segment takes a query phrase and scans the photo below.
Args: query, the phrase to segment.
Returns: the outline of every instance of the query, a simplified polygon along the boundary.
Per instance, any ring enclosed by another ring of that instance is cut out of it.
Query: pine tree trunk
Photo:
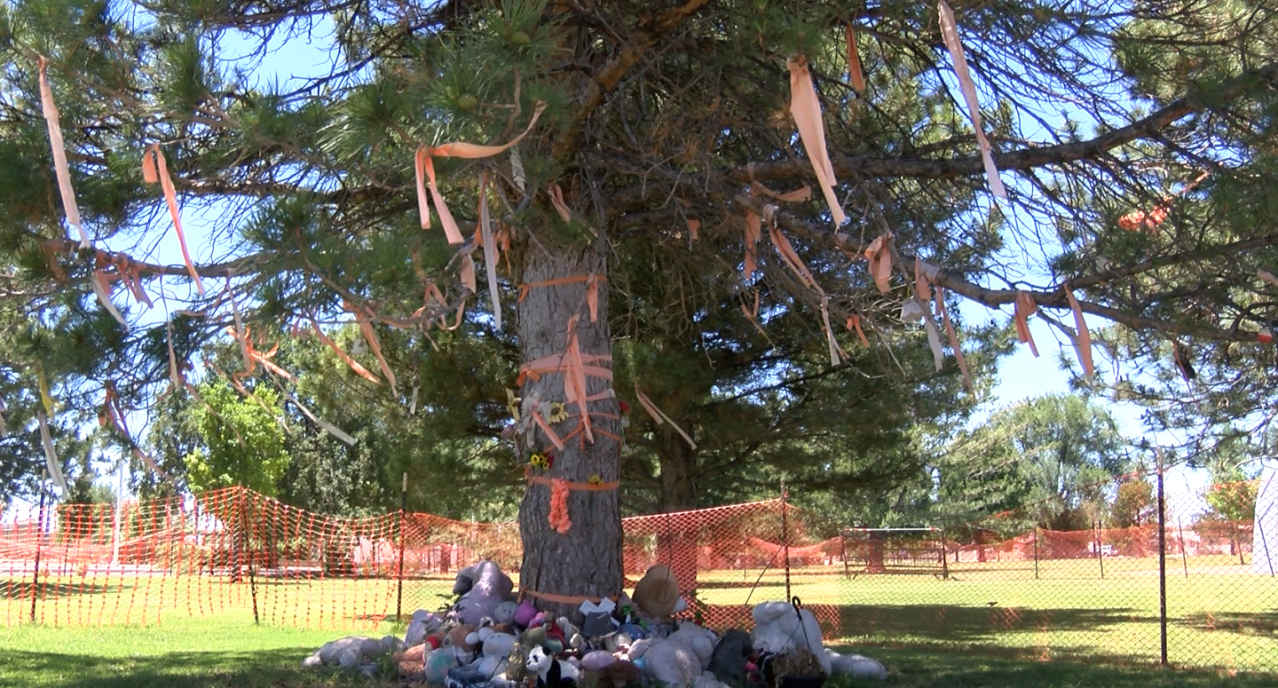
[[[664,446],[659,458],[661,486],[660,507],[663,513],[689,511],[697,508],[696,486],[693,477],[695,458],[694,452],[681,436],[666,426],[662,426]],[[658,559],[670,567],[679,584],[680,592],[684,594],[694,592],[697,586],[698,552],[703,539],[700,524],[690,519],[672,518],[663,522],[658,538]]]
[[[536,597],[535,592],[572,597],[614,596],[622,591],[622,538],[618,491],[569,491],[568,508],[571,527],[562,535],[549,522],[551,487],[530,481],[520,507],[520,532],[524,548],[519,580],[526,599],[532,600],[539,609],[580,622],[579,603],[555,602]],[[607,283],[598,281],[598,318],[592,323],[587,302],[587,282],[579,281],[559,285],[531,287],[518,308],[518,332],[523,362],[553,355],[563,355],[568,348],[567,331],[571,317],[579,315],[575,331],[582,355],[611,355],[610,333],[607,320]],[[586,484],[595,473],[606,483],[618,479],[620,445],[608,435],[620,436],[618,400],[609,396],[587,404],[592,414],[593,444],[579,434],[565,441],[565,448],[556,450],[542,430],[535,430],[535,449],[554,454],[553,467],[533,474]],[[606,275],[605,257],[600,249],[557,249],[553,256],[534,245],[525,249],[523,271],[524,284],[595,274]],[[526,379],[520,393],[522,398],[553,402],[565,402],[564,373],[557,372]],[[567,408],[572,417],[551,427],[562,438],[579,424],[577,404]],[[586,377],[586,394],[594,395],[613,388],[610,380]],[[611,370],[611,359],[596,364]]]

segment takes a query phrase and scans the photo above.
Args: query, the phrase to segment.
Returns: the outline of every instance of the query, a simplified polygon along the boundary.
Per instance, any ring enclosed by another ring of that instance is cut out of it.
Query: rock
[[[745,665],[752,649],[750,634],[736,628],[726,631],[713,651],[709,669],[718,680],[730,686],[738,686],[744,683],[746,672]]]
[[[324,663],[317,652],[305,658],[302,662],[301,667],[304,669],[313,669],[322,667]]]
[[[353,671],[358,669],[362,663],[362,657],[360,651],[354,647],[348,647],[339,655],[338,663],[342,669],[349,671]]]

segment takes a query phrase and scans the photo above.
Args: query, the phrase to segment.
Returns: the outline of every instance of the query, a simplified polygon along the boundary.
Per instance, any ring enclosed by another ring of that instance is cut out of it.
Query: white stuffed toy
[[[397,650],[400,643],[398,638],[390,636],[379,639],[368,637],[350,636],[328,642],[302,662],[302,668],[315,668],[326,665],[338,665],[347,670],[357,669],[366,661]]]
[[[690,622],[683,622],[678,629],[665,638],[645,639],[636,642],[631,646],[628,656],[631,661],[640,660],[646,674],[663,684],[681,688],[691,685],[701,679],[704,684],[703,674],[709,666],[715,643],[715,634]]]
[[[824,649],[824,659],[829,661],[832,669],[831,674],[843,674],[857,678],[870,678],[883,680],[887,678],[887,671],[883,664],[875,660],[859,655],[843,655],[828,649]]]
[[[831,673],[830,658],[823,652],[821,630],[813,614],[806,609],[796,610],[795,606],[785,602],[776,601],[757,604],[752,611],[755,627],[752,638],[754,648],[764,651],[778,653],[797,647],[808,649],[819,661],[827,676]]]

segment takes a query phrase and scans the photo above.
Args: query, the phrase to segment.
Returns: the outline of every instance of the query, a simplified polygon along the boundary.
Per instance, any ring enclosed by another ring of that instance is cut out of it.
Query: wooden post
[[[34,561],[33,578],[31,597],[30,620],[33,624],[36,620],[37,602],[38,597],[40,564],[43,538],[46,508],[46,482],[48,477],[47,470],[42,476],[40,483],[40,495],[36,533],[36,549]]]

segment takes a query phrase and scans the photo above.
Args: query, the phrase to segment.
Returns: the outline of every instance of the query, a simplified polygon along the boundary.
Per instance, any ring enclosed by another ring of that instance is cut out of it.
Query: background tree
[[[290,459],[285,449],[284,435],[277,420],[280,410],[277,394],[269,388],[259,388],[252,391],[253,399],[241,399],[226,381],[218,380],[201,386],[200,395],[205,402],[194,410],[195,422],[204,445],[183,456],[188,488],[197,493],[224,487],[241,486],[268,496],[276,495]]]
[[[1148,524],[1157,521],[1157,506],[1152,487],[1148,481],[1141,479],[1130,479],[1119,484],[1109,514],[1108,526],[1122,528]]]

